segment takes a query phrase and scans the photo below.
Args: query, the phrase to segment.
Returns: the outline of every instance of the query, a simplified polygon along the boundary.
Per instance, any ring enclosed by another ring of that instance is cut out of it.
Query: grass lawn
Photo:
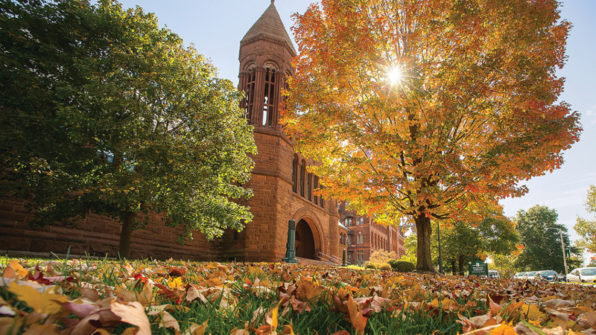
[[[291,265],[276,263],[208,263],[174,261],[42,260],[1,258],[0,266],[0,334],[230,334],[234,335],[265,334],[489,334],[596,334],[596,287],[564,284],[536,283],[513,280],[447,276],[438,276],[318,266]]]

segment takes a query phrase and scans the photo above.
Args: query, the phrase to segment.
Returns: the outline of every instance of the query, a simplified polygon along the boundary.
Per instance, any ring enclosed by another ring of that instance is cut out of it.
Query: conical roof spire
[[[266,38],[270,38],[286,44],[295,55],[296,53],[292,41],[285,28],[278,12],[274,4],[274,0],[272,0],[270,5],[261,16],[253,25],[245,35],[241,41],[241,44],[247,43],[254,40],[265,37]]]

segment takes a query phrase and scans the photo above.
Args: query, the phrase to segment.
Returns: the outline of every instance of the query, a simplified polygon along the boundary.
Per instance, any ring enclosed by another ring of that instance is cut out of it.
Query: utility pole
[[[563,255],[564,267],[566,278],[568,273],[566,258],[566,255],[564,239],[563,237],[562,230],[559,230],[559,231],[561,242],[562,251]]]
[[[566,277],[567,277],[568,271],[566,259],[565,243],[564,242],[563,231],[560,229],[552,227],[548,228],[546,228],[546,230],[553,229],[557,230],[559,232],[561,243],[562,252],[563,256],[564,268]]]

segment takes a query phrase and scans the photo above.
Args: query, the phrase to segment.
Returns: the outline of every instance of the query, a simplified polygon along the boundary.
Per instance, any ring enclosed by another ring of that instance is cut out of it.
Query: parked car
[[[535,277],[538,271],[532,271],[530,272],[526,272],[526,273],[523,279],[529,280],[533,280],[537,279]]]
[[[543,271],[538,271],[535,276],[535,279],[540,280],[553,281],[559,281],[560,276],[556,271],[552,270],[541,270]]]
[[[596,267],[588,267],[586,268],[579,268],[574,270],[570,273],[567,276],[567,281],[574,282],[596,282]]]
[[[526,272],[519,272],[514,274],[513,279],[526,279],[524,278],[526,273]]]
[[[500,278],[500,275],[498,271],[496,270],[489,270],[488,273],[488,277],[491,278],[497,279]]]

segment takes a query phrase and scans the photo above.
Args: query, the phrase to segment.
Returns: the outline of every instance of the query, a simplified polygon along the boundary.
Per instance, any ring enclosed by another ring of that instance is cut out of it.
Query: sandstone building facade
[[[314,195],[319,184],[318,177],[307,171],[308,162],[294,151],[291,140],[283,134],[279,124],[279,107],[283,99],[281,91],[285,86],[286,76],[292,74],[291,59],[297,54],[276,9],[273,1],[240,42],[239,60],[240,64],[239,89],[244,90],[247,98],[244,104],[248,121],[254,126],[254,137],[258,148],[252,178],[248,186],[254,190],[254,197],[244,203],[250,207],[255,219],[241,232],[227,232],[222,239],[208,241],[197,232],[193,241],[180,245],[175,242],[179,230],[163,225],[158,215],[152,216],[146,228],[133,232],[131,244],[131,256],[136,257],[243,260],[250,261],[279,261],[284,257],[289,219],[296,222],[296,253],[298,257],[340,262],[338,222],[339,218],[336,202]],[[29,227],[26,223],[31,216],[25,209],[21,201],[0,197],[0,253],[17,252],[71,254],[82,255],[86,253],[94,256],[117,255],[120,224],[109,218],[91,214],[73,226],[59,224],[43,227]]]

